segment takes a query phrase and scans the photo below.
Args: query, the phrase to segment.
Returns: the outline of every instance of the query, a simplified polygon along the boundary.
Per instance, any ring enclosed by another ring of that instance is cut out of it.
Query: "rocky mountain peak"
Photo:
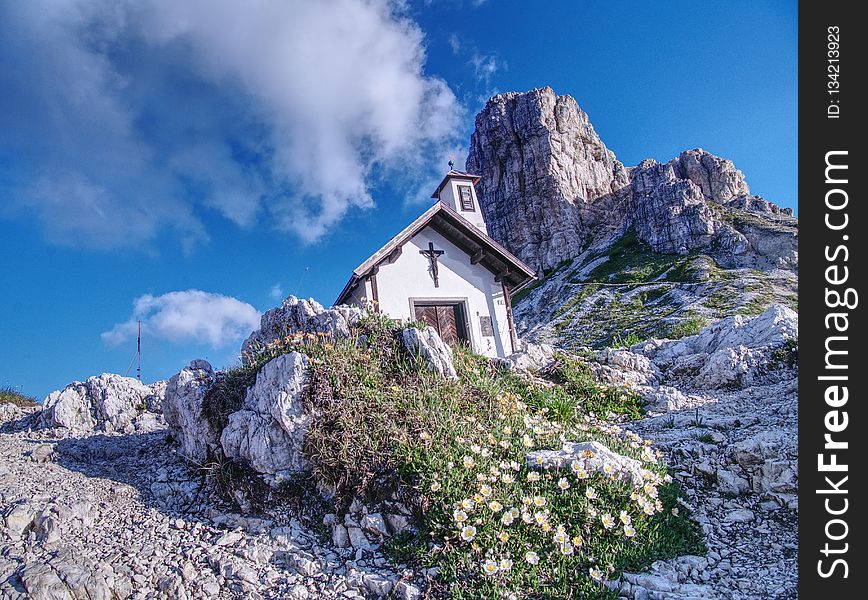
[[[631,168],[625,168],[597,135],[588,117],[571,96],[557,96],[551,87],[521,93],[509,92],[492,97],[477,117],[466,168],[482,176],[477,192],[491,236],[539,270],[547,271],[591,248],[605,249],[632,227],[639,239],[657,252],[686,254],[696,250],[707,250],[724,265],[764,268],[796,267],[796,222],[790,209],[782,209],[751,193],[743,175],[731,161],[699,149],[687,150],[665,164],[648,159]]]

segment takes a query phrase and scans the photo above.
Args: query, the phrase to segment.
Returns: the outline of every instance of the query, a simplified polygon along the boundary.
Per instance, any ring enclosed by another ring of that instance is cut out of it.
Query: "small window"
[[[475,212],[475,208],[473,200],[471,187],[466,185],[458,185],[458,189],[460,204],[462,211],[466,211]]]

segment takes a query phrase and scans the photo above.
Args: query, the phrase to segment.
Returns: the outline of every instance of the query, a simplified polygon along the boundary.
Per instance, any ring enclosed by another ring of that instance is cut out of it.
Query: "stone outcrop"
[[[158,413],[165,384],[161,382],[148,386],[133,378],[105,373],[97,377],[92,377],[83,382],[74,381],[62,390],[50,393],[43,402],[43,409],[38,418],[38,425],[45,427],[61,428],[74,435],[85,435],[95,431],[130,433],[151,431],[162,426],[162,419]]]
[[[242,358],[246,361],[271,342],[282,339],[289,335],[300,333],[317,333],[335,337],[346,337],[350,335],[350,329],[357,324],[367,314],[365,310],[357,307],[339,306],[327,309],[313,299],[305,300],[290,296],[280,306],[272,309],[263,314],[259,330],[253,332],[242,344]]]
[[[268,362],[258,374],[255,383],[248,390],[240,410],[230,415],[229,420],[220,437],[220,442],[224,453],[228,458],[243,461],[256,471],[271,477],[282,477],[308,469],[309,465],[303,454],[303,442],[311,417],[305,410],[301,396],[306,383],[308,360],[303,354],[293,352],[278,357]]]
[[[215,381],[215,374],[209,362],[200,359],[193,361],[168,381],[163,402],[163,409],[165,420],[174,438],[180,445],[180,453],[188,459],[201,463],[206,460],[209,455],[219,444],[219,432],[215,432],[209,423],[202,415],[202,406],[206,391]]]
[[[630,387],[654,398],[654,404],[671,401],[683,408],[685,404],[684,395],[671,385],[686,389],[705,390],[748,386],[767,371],[772,350],[798,338],[798,315],[787,307],[774,305],[757,317],[747,318],[738,315],[724,319],[701,330],[698,334],[675,340],[652,340],[638,344],[628,349],[606,349],[598,352],[592,368],[598,378],[609,384]]]
[[[605,248],[631,227],[655,252],[685,254],[702,248],[726,266],[747,266],[759,268],[795,268],[797,263],[797,228],[791,209],[782,209],[757,196],[752,196],[742,173],[726,160],[699,149],[685,151],[666,164],[647,159],[631,169],[623,166],[602,142],[585,114],[571,96],[558,96],[548,87],[525,92],[495,95],[477,116],[465,170],[481,175],[477,190],[490,235],[539,270],[549,270],[591,248]]]
[[[555,353],[555,349],[551,346],[547,344],[536,344],[524,342],[522,350],[512,354],[500,361],[507,369],[525,371],[537,371],[545,367],[553,361]]]

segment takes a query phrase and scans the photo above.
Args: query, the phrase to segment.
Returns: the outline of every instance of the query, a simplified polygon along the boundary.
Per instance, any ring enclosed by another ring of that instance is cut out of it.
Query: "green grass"
[[[701,330],[709,324],[708,319],[699,315],[692,315],[671,326],[663,336],[669,339],[678,339],[698,334]]]
[[[15,389],[7,386],[7,387],[0,388],[0,404],[10,403],[22,408],[29,408],[38,406],[38,403],[34,397],[26,395]]]
[[[624,336],[617,334],[614,337],[610,346],[612,348],[628,348],[644,341],[641,337],[634,332],[632,332]]]
[[[634,231],[630,230],[610,247],[606,253],[608,260],[598,266],[589,274],[588,281],[593,281],[605,283],[641,283],[650,281],[661,275],[669,269],[678,256],[654,252],[648,245],[638,239]]]
[[[600,285],[593,283],[581,285],[578,292],[567,300],[555,311],[554,316],[556,318],[567,314],[571,312],[580,305],[583,300],[595,293],[600,289]]]
[[[413,362],[403,350],[393,323],[377,319],[365,323],[349,340],[315,340],[302,347],[297,340],[285,340],[272,348],[269,355],[301,348],[310,358],[309,384],[305,400],[316,411],[306,437],[305,450],[317,478],[336,490],[337,509],[345,508],[356,496],[371,504],[397,496],[415,511],[419,532],[395,537],[385,546],[392,559],[417,567],[438,567],[437,593],[454,598],[502,598],[507,591],[535,598],[616,598],[603,584],[591,578],[589,570],[598,568],[611,579],[624,570],[646,569],[655,560],[704,551],[694,524],[676,509],[678,491],[655,454],[644,441],[590,415],[641,416],[636,394],[599,386],[587,366],[571,356],[558,355],[554,366],[542,373],[547,383],[497,368],[492,362],[463,348],[455,348],[454,363],[460,379],[451,381],[434,375]],[[583,479],[569,469],[544,472],[524,462],[528,450],[560,447],[562,438],[577,441],[597,439],[613,450],[644,461],[649,487],[645,490],[595,471]],[[608,529],[600,518],[608,512],[617,520],[622,509],[629,517],[635,535],[627,536],[621,522]],[[485,560],[512,560],[511,567],[487,576],[482,571]],[[552,537],[559,526],[564,527],[572,553],[566,556]],[[524,523],[524,513],[546,515],[542,522]],[[476,529],[472,539],[461,539],[461,529],[470,524]],[[512,508],[519,515],[512,523],[504,524],[503,515]],[[539,564],[529,564],[524,558],[531,549],[539,555]],[[463,502],[467,519],[458,524],[455,511]],[[643,498],[651,514],[646,514],[631,494]],[[545,507],[528,507],[535,497],[545,498]],[[562,491],[557,482],[566,477],[570,487]],[[599,497],[592,500],[585,495],[592,487]],[[531,472],[539,474],[539,481],[527,481]],[[658,495],[656,506],[647,493]],[[501,506],[488,506],[495,499]]]

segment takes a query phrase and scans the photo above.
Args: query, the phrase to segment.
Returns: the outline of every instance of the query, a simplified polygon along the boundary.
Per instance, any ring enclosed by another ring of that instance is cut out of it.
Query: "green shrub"
[[[30,408],[38,406],[36,398],[26,395],[15,389],[7,386],[7,387],[0,388],[0,404],[10,403],[22,408]]]

